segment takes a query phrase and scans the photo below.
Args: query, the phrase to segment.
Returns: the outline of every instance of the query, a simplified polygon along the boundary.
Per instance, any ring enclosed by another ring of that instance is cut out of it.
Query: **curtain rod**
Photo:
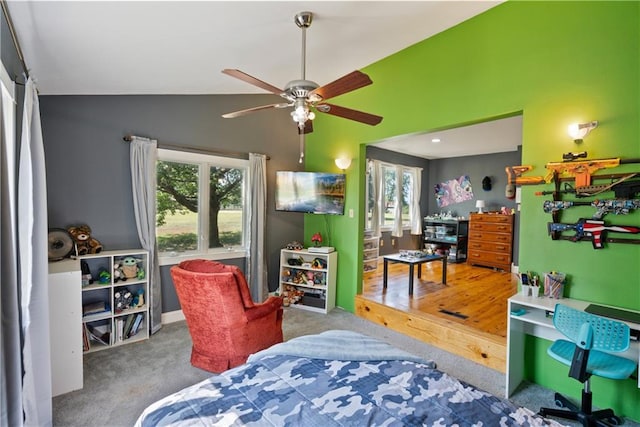
[[[29,78],[29,72],[25,62],[23,53],[14,28],[12,20],[9,13],[7,4],[5,0],[0,0],[0,5],[5,16],[9,31],[11,35],[13,43],[20,61],[21,65],[26,77]]]
[[[173,145],[167,144],[162,144],[158,143],[158,148],[174,150],[178,150],[204,154],[217,155],[226,157],[230,157],[242,159],[246,160],[249,158],[249,154],[247,153],[228,151],[206,149],[198,147],[184,146]],[[150,139],[150,138],[133,135],[125,135],[122,140],[126,142],[131,142],[134,137],[146,139]],[[266,160],[270,160],[270,156],[266,156]]]

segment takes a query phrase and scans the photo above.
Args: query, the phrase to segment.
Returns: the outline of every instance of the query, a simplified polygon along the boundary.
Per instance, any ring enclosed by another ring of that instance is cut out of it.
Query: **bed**
[[[351,331],[328,331],[321,334],[299,337],[252,355],[246,363],[168,396],[147,407],[136,422],[136,427],[163,426],[200,426],[205,425],[230,426],[455,426],[561,426],[556,422],[543,418],[437,370],[434,362],[425,360],[395,348],[381,341]]]

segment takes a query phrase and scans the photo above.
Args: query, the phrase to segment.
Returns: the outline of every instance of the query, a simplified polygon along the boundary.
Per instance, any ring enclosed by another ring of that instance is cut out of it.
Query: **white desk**
[[[552,316],[547,316],[547,312],[553,312],[556,304],[560,303],[579,310],[584,310],[591,302],[567,298],[559,299],[554,299],[546,297],[534,297],[517,294],[508,299],[508,324],[507,347],[506,394],[507,399],[523,380],[523,375],[525,362],[524,343],[526,334],[552,341],[564,337],[561,333],[556,330],[553,325]],[[616,354],[629,359],[640,362],[640,342],[632,339],[630,347],[626,352]],[[640,323],[626,322],[632,330],[640,330]],[[514,310],[523,309],[527,312],[519,316],[511,314]],[[640,378],[638,385],[640,389]]]

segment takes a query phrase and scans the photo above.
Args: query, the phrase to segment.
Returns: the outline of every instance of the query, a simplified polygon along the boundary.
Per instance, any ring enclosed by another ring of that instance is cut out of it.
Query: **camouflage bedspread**
[[[559,425],[535,415],[530,411],[488,394],[435,369],[432,364],[405,360],[332,360],[281,354],[272,351],[267,354],[167,397],[149,406],[138,419],[136,426],[202,426],[206,425],[229,426],[440,426],[526,426]]]

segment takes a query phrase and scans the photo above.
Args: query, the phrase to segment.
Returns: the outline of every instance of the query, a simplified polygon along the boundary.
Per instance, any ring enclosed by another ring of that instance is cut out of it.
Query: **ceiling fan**
[[[275,108],[295,107],[290,114],[298,127],[298,133],[302,135],[313,131],[312,121],[315,117],[314,110],[319,112],[333,115],[371,125],[376,125],[382,121],[383,117],[327,103],[328,99],[350,92],[373,83],[367,74],[356,70],[328,84],[321,86],[314,82],[306,79],[305,73],[306,51],[306,29],[311,25],[313,17],[312,12],[300,12],[294,16],[294,21],[298,27],[302,29],[302,44],[301,79],[289,81],[283,90],[236,69],[223,69],[223,73],[283,97],[287,102],[265,105],[223,114],[223,118],[233,118],[241,116],[257,111]]]

